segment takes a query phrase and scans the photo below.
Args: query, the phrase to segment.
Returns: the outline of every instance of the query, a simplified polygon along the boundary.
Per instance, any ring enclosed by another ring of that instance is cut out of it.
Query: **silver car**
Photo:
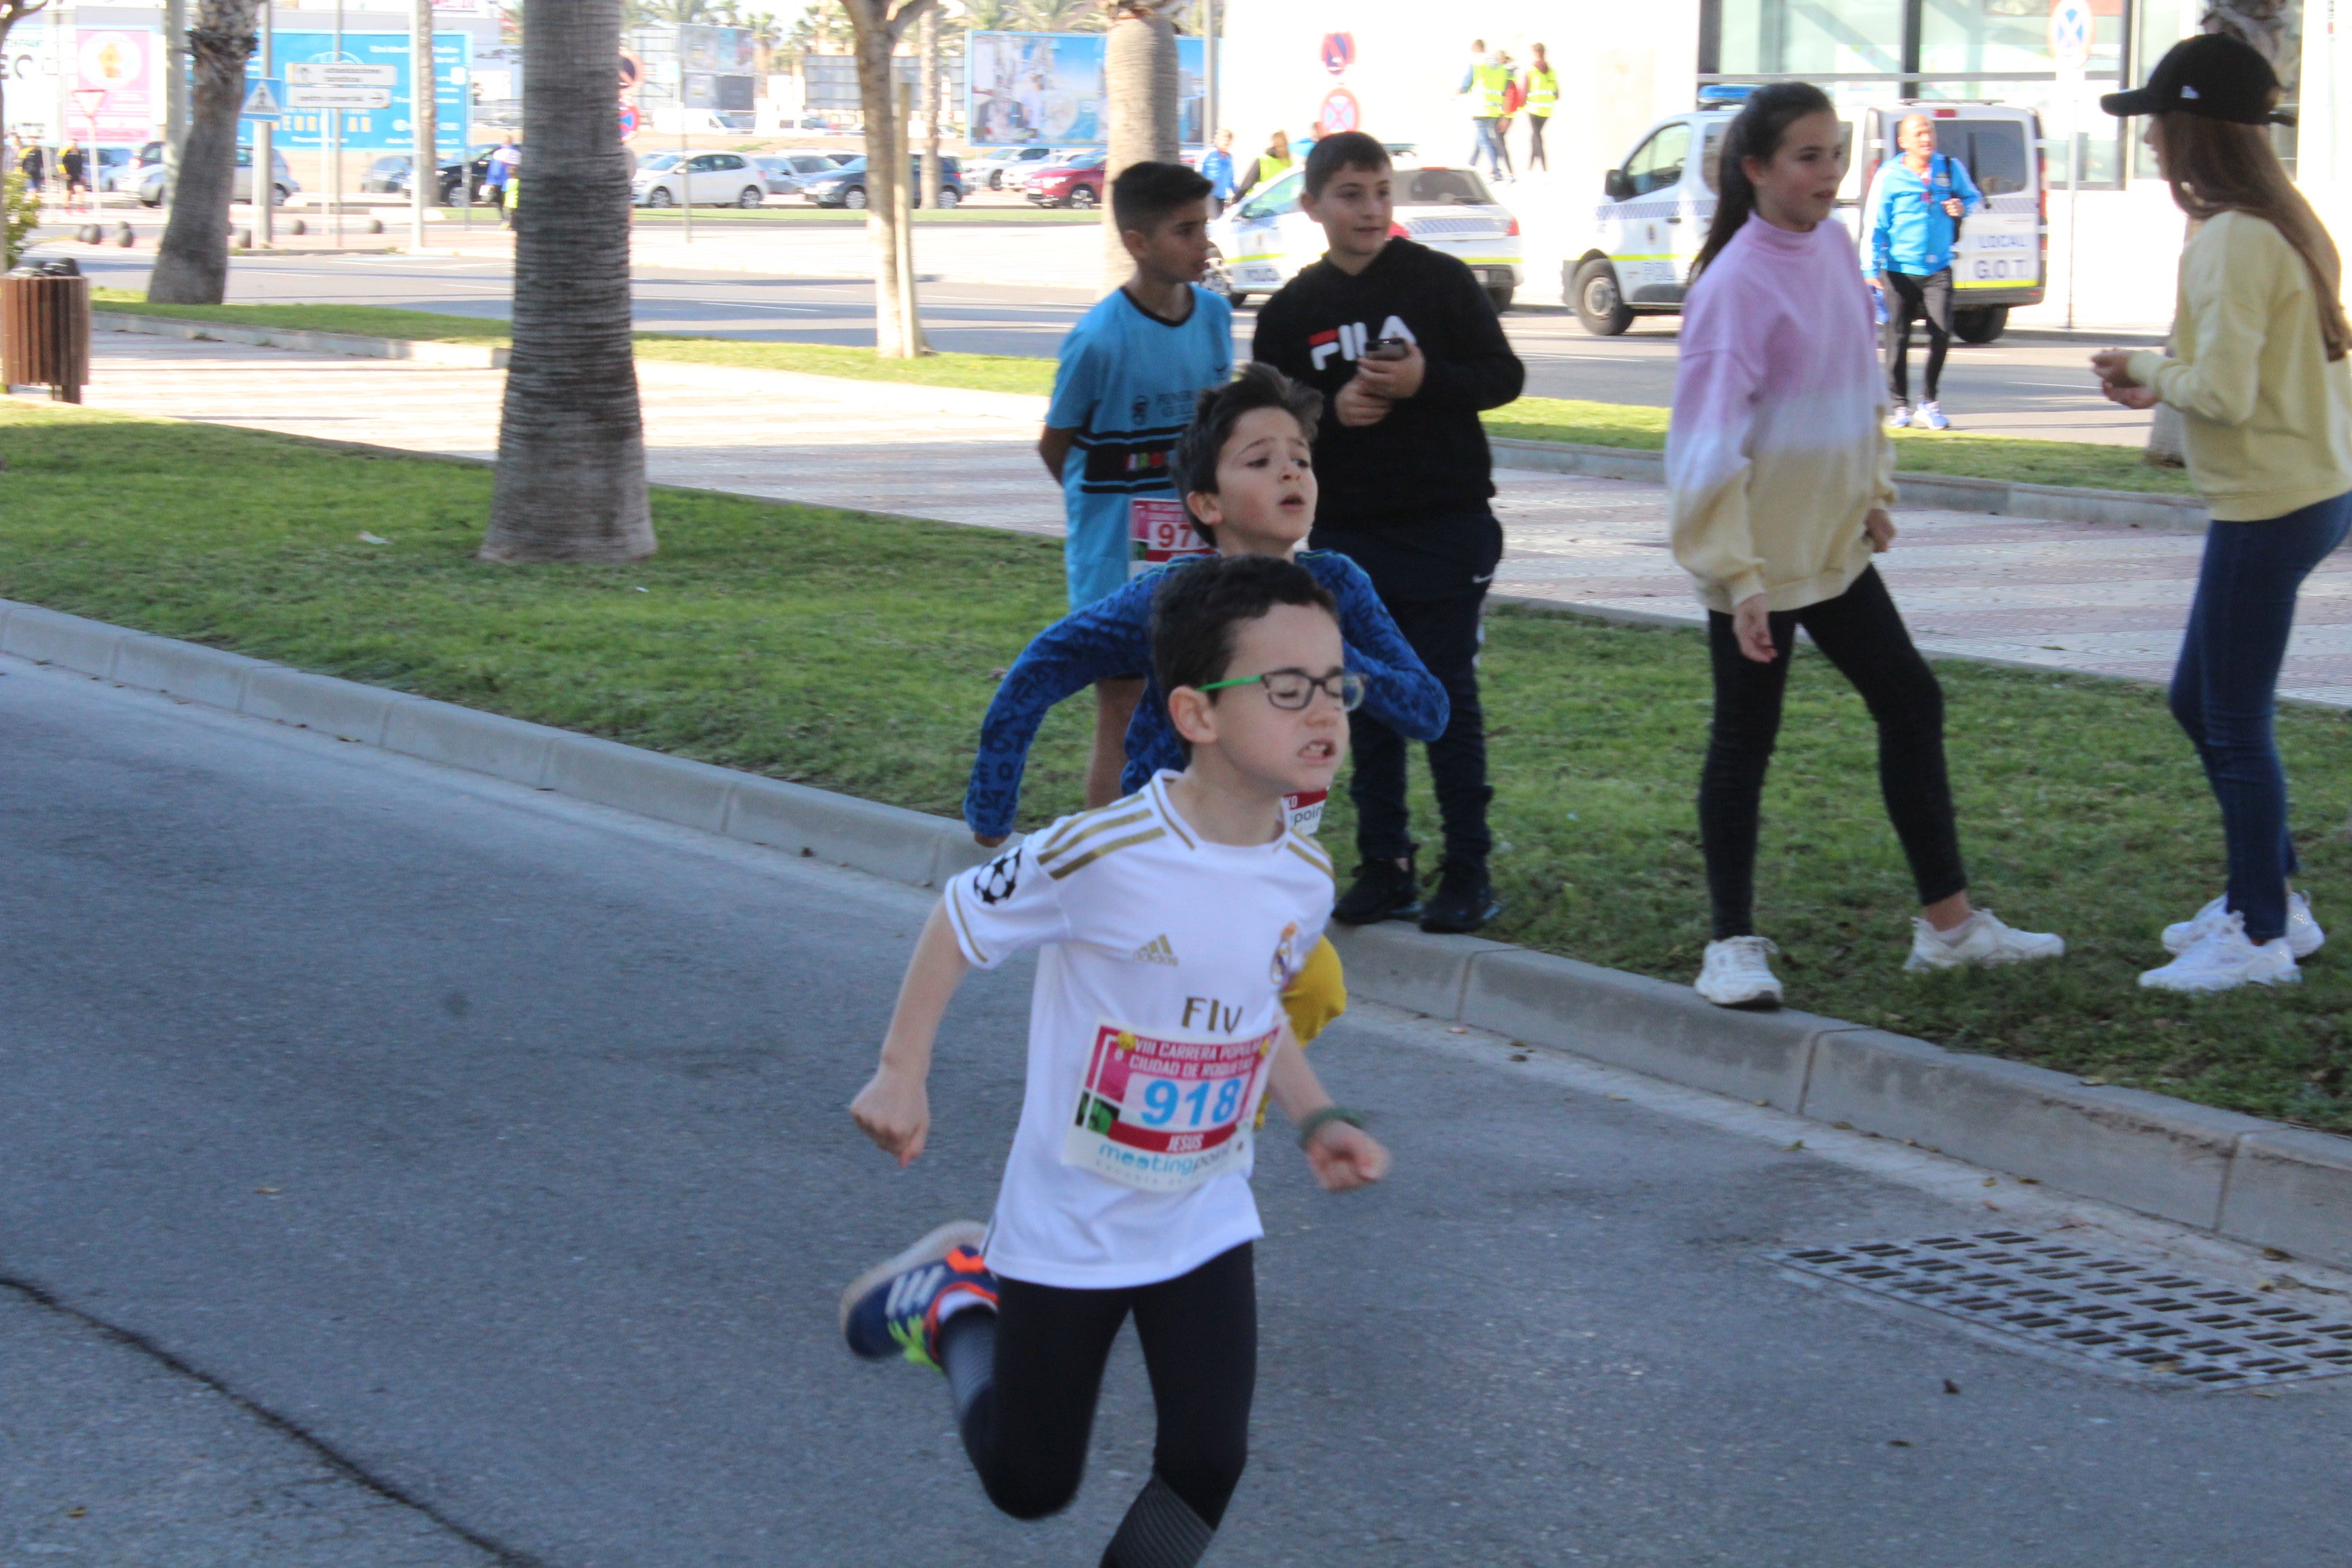
[[[161,161],[142,165],[138,172],[137,197],[142,205],[151,207],[161,206],[163,197],[164,167]],[[284,206],[294,194],[303,189],[292,175],[283,153],[273,150],[272,160],[273,175],[272,187],[273,205]],[[232,201],[250,202],[253,196],[252,148],[237,147]]]

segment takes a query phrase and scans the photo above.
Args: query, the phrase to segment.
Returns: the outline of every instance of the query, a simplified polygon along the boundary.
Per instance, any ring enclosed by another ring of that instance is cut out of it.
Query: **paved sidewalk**
[[[657,482],[1050,534],[1060,532],[1059,497],[1032,450],[1043,399],[649,361],[640,363],[651,473]],[[2200,536],[1916,510],[1898,516],[1905,535],[1883,566],[1924,649],[2101,674],[2162,679],[2168,672],[2202,549]],[[100,333],[89,405],[421,451],[485,457],[494,454],[502,373]],[[1583,607],[1699,619],[1699,611],[1666,548],[1664,489],[1652,484],[1499,469],[1497,507],[1509,543],[1497,591]],[[2352,556],[2338,555],[2307,584],[2281,691],[2304,700],[2352,707]]]

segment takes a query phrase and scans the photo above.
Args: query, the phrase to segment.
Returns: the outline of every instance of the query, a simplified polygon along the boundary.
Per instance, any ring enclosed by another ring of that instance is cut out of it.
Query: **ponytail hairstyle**
[[[1721,144],[1719,168],[1716,175],[1717,205],[1707,237],[1693,266],[1691,278],[1694,282],[1738,234],[1756,208],[1756,190],[1743,165],[1749,156],[1767,163],[1776,154],[1791,124],[1811,114],[1834,111],[1831,100],[1816,85],[1801,82],[1780,82],[1759,87],[1747,100],[1727,129]]]
[[[2179,111],[2156,114],[2165,173],[2178,206],[2199,224],[2223,211],[2240,211],[2269,222],[2299,255],[2308,273],[2327,359],[2342,361],[2352,347],[2352,329],[2340,299],[2342,266],[2338,250],[2306,198],[2289,179],[2273,147],[2265,127]]]

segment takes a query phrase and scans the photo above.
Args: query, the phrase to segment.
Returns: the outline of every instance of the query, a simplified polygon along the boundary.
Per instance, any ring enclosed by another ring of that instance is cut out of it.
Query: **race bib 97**
[[[1135,498],[1130,500],[1130,578],[1178,560],[1214,555],[1215,550],[1193,529],[1189,513],[1181,500],[1163,498]]]
[[[1066,1131],[1061,1161],[1129,1187],[1171,1193],[1195,1186],[1236,1163],[1250,1149],[1249,1131],[1280,1031],[1240,1042],[1154,1037],[1108,1022],[1097,1025],[1072,1121]]]

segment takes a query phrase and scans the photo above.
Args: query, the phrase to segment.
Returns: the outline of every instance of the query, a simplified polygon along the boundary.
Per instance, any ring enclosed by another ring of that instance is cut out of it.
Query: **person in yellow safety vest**
[[[1525,100],[1523,109],[1529,124],[1528,166],[1531,172],[1538,166],[1549,170],[1543,135],[1547,121],[1556,110],[1559,88],[1557,74],[1549,65],[1545,45],[1538,42],[1532,46],[1532,61],[1524,77]]]
[[[1273,132],[1266,149],[1245,172],[1234,189],[1233,199],[1237,201],[1252,190],[1271,184],[1293,164],[1292,142],[1286,132],[1278,130]]]
[[[1503,178],[1507,158],[1497,134],[1497,124],[1506,112],[1506,101],[1509,82],[1509,70],[1488,53],[1485,39],[1473,40],[1471,60],[1458,91],[1471,97],[1475,140],[1470,163],[1475,171],[1483,153],[1488,160],[1491,171],[1498,180]]]

